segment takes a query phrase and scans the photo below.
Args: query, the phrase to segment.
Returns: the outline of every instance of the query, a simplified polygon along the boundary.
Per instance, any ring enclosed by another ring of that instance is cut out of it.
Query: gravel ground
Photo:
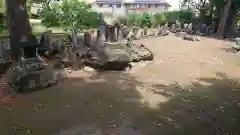
[[[171,36],[139,40],[134,42],[146,44],[155,54],[155,59],[151,62],[143,62],[133,65],[133,70],[122,72],[108,72],[98,73],[87,68],[82,71],[73,72],[66,81],[54,87],[27,94],[19,94],[10,98],[3,83],[0,104],[0,135],[27,135],[27,134],[40,135],[146,135],[236,135],[240,134],[239,126],[240,124],[240,95],[239,68],[239,56],[232,52],[227,43],[220,40],[205,38],[198,42],[185,41]]]

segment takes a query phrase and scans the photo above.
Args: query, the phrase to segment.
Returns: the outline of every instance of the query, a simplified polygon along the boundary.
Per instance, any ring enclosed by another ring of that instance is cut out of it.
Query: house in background
[[[101,12],[112,14],[115,16],[123,16],[127,14],[128,13],[133,13],[131,12],[140,13],[145,12],[154,14],[155,13],[159,13],[163,12],[168,11],[169,7],[171,7],[171,5],[167,2],[164,0],[78,0],[81,1],[86,2],[86,3],[91,5],[92,9],[96,11]],[[37,14],[37,11],[41,6],[43,4],[39,3],[32,3],[31,6],[31,11],[33,14]],[[53,3],[58,2],[60,3],[64,0],[52,0]]]
[[[169,7],[171,7],[171,5],[167,2],[164,0],[97,0],[92,3],[92,8],[100,12],[109,13],[113,14],[117,16],[123,16],[127,14],[132,12],[139,13],[145,12],[154,14],[155,13],[161,13],[167,11],[168,11]]]

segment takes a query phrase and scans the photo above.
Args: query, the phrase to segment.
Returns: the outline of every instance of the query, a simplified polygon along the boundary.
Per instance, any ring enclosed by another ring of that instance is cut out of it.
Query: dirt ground
[[[142,135],[239,135],[240,115],[240,77],[239,56],[228,49],[230,46],[225,42],[216,39],[206,38],[199,42],[185,41],[172,36],[144,39],[134,42],[146,44],[154,53],[156,58],[151,62],[142,62],[134,65],[132,70],[121,72],[105,72],[99,73],[88,70],[73,72],[66,81],[54,87],[26,94],[18,94],[13,97],[2,98],[0,103],[0,135],[25,135],[29,134],[38,135]]]

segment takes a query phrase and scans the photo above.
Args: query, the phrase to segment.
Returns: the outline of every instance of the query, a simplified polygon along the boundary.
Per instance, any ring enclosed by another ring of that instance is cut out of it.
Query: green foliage
[[[155,21],[155,20],[154,16],[148,13],[145,13],[141,14],[140,20],[141,24],[141,27],[152,27]]]
[[[97,27],[99,23],[99,18],[97,13],[90,10],[90,6],[85,3],[78,0],[65,0],[60,4],[56,4],[56,3],[51,5],[51,8],[47,6],[44,6],[41,11],[39,11],[40,18],[42,19],[42,23],[47,26],[56,26],[60,25],[65,28],[66,31],[81,31],[88,28]]]
[[[126,17],[119,17],[118,19],[120,22],[121,23],[125,25],[128,25],[128,18]]]
[[[169,21],[169,24],[175,23],[176,20],[179,20],[183,22],[190,22],[194,17],[194,16],[193,12],[192,12],[188,10],[184,10],[182,11],[175,11],[165,12],[165,16],[168,23]]]
[[[155,21],[157,25],[162,25],[166,23],[167,21],[166,15],[163,13],[158,13],[154,15]]]
[[[194,16],[193,12],[192,12],[188,10],[184,10],[179,12],[179,16],[180,20],[184,21],[185,22],[190,22]]]
[[[5,5],[5,0],[0,0],[0,13],[4,13],[5,11],[6,3]]]
[[[127,21],[128,19],[127,23],[128,25],[133,26],[133,25],[136,26],[140,26],[141,24],[141,18],[140,14],[134,13],[129,13],[131,14],[127,14]]]
[[[154,25],[155,21],[154,19],[155,19],[153,15],[146,13],[141,14],[135,13],[130,13],[129,15],[128,13],[126,17],[121,17],[120,16],[119,21],[122,23],[129,26],[135,26],[146,27],[144,26],[148,27],[152,27]]]
[[[128,16],[119,18],[119,21],[124,24],[129,26],[133,26],[148,27],[154,27],[159,25],[163,25],[167,22],[170,24],[175,23],[176,20],[179,20],[183,22],[189,22],[193,20],[194,19],[194,15],[193,12],[187,10],[185,11],[174,11],[162,13],[153,14],[145,13],[138,14],[136,13],[127,14],[127,15]]]
[[[41,23],[47,27],[55,26],[59,26],[60,24],[60,19],[57,17],[59,16],[58,11],[58,6],[56,5],[52,5],[52,7],[50,8],[46,5],[44,5],[38,12],[39,15],[41,19]]]
[[[30,0],[26,0],[26,6],[29,17],[31,17],[31,7]]]

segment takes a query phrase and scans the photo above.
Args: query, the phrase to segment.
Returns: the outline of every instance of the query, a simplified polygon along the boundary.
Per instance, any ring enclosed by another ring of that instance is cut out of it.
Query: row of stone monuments
[[[193,24],[191,23],[187,24],[186,22],[183,26],[183,29],[181,23],[178,21],[176,21],[176,24],[172,24],[172,26],[170,30],[173,33],[175,33],[175,36],[179,37],[185,40],[192,41],[200,41],[200,37],[196,35],[196,33],[193,28]],[[199,35],[201,35],[200,33]]]
[[[29,35],[31,36],[24,38],[28,40],[23,40],[20,42],[21,50],[21,56],[20,60],[13,62],[12,62],[10,58],[10,54],[8,54],[11,67],[10,68],[5,76],[8,83],[15,91],[30,91],[34,89],[46,87],[57,84],[57,75],[48,65],[38,54],[38,49],[40,46],[37,39],[34,35]]]
[[[121,24],[117,21],[113,19],[112,18],[112,17],[102,15],[102,22],[96,38],[97,40],[95,41],[96,45],[93,45],[89,50],[85,58],[85,64],[101,70],[112,70],[110,69],[119,70],[123,70],[129,67],[131,62],[135,61],[146,60],[152,60],[153,58],[153,54],[150,50],[146,49],[144,45],[136,45],[131,43],[131,40],[137,39],[136,35],[140,34],[139,28],[135,27],[131,29]],[[144,54],[140,51],[144,50],[146,54]],[[136,56],[138,56],[138,60],[136,60]]]
[[[32,35],[26,38],[27,40],[20,43],[22,54],[20,60],[12,64],[10,57],[9,49],[1,45],[0,55],[1,61],[5,65],[9,62],[10,69],[6,79],[7,79],[9,85],[16,91],[31,91],[34,89],[43,88],[57,84],[59,75],[61,75],[59,71],[49,66],[42,57],[47,58],[58,59],[56,65],[60,65],[59,68],[73,68],[73,65],[77,65],[86,66],[90,66],[98,70],[124,70],[130,67],[132,62],[138,62],[142,60],[153,60],[154,55],[148,48],[143,45],[137,45],[132,43],[131,40],[127,40],[130,34],[129,30],[137,35],[140,31],[136,28],[130,30],[125,26],[114,20],[108,19],[107,22],[103,15],[102,17],[99,30],[94,34],[90,32],[86,32],[83,36],[74,33],[72,34],[66,34],[60,38],[54,40],[51,31],[44,32],[41,36],[39,42],[36,37]]]
[[[195,35],[208,36],[212,35],[215,28],[214,29],[214,25],[209,26],[205,24],[201,24],[195,25],[192,23],[184,23],[183,25],[178,21],[177,20],[175,24],[172,24],[170,31],[174,33],[179,32],[185,32],[190,35],[195,34]]]

